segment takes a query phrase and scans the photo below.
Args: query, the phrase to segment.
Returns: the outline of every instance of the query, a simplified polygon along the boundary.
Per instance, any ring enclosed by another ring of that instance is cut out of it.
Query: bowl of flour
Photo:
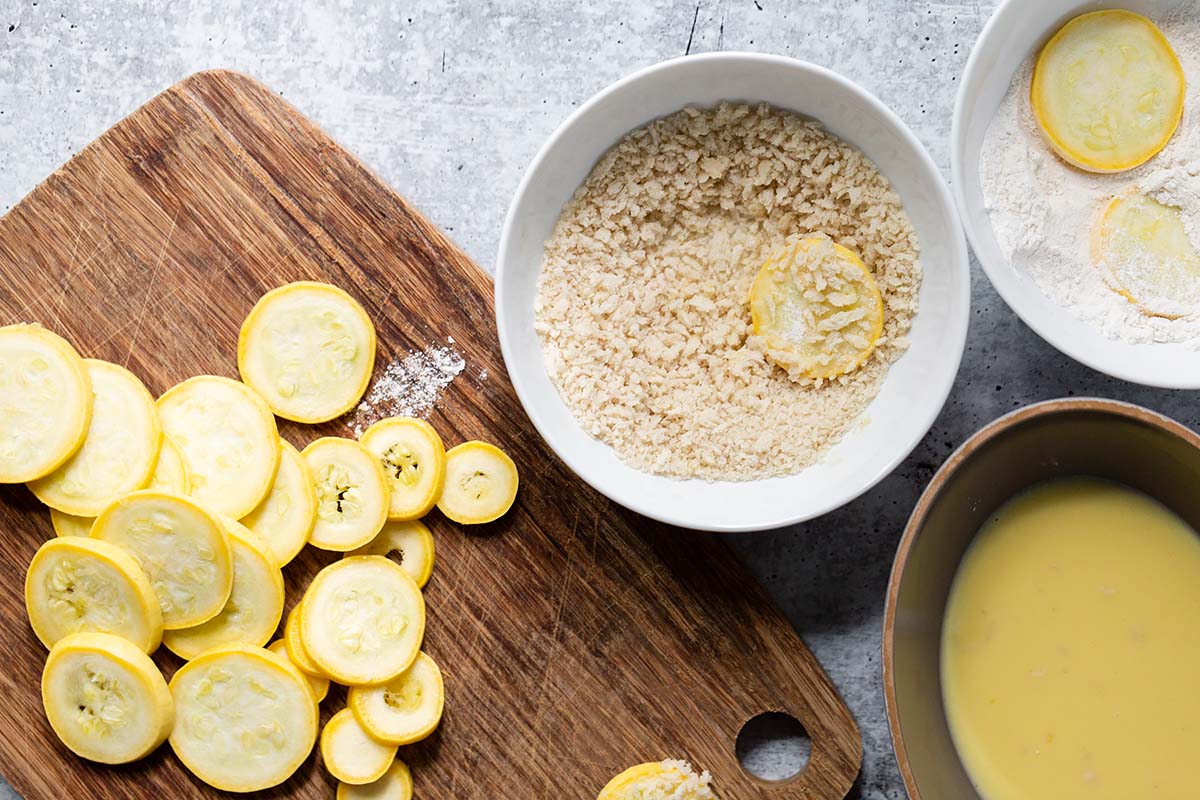
[[[496,323],[506,365],[520,400],[541,435],[576,475],[615,502],[654,519],[694,529],[740,531],[775,528],[812,518],[853,500],[889,473],[926,434],[948,395],[964,348],[969,302],[967,248],[948,188],[918,140],[885,105],[845,78],[795,59],[748,53],[719,53],[675,59],[647,68],[605,89],[566,120],[543,147],[525,174],[506,216],[496,267]],[[752,342],[748,293],[764,260],[791,236],[823,236],[856,252],[878,284],[883,310],[882,330],[873,351],[852,371],[815,384],[795,383]]]
[[[974,46],[959,88],[953,121],[952,182],[957,205],[971,245],[994,287],[1021,319],[1058,350],[1101,372],[1136,383],[1167,388],[1200,388],[1200,304],[1183,303],[1172,317],[1149,315],[1112,287],[1094,261],[1093,232],[1109,201],[1132,191],[1179,209],[1189,237],[1200,251],[1200,5],[1184,0],[1099,4],[1074,0],[1008,0],[994,14]],[[1183,119],[1168,144],[1154,157],[1134,169],[1105,174],[1083,171],[1062,160],[1042,138],[1029,100],[1032,66],[1045,42],[1071,18],[1099,8],[1124,8],[1146,16],[1159,27],[1177,54],[1187,81]]]

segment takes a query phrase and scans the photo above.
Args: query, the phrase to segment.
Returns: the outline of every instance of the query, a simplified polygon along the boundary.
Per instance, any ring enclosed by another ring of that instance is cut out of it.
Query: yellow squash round
[[[1105,173],[1124,171],[1148,161],[1167,144],[1182,118],[1186,86],[1183,70],[1173,48],[1159,29],[1147,18],[1121,8],[1086,13],[1069,21],[1044,45],[1034,67],[1030,92],[1031,105],[1045,139],[1062,158],[1086,171]]]
[[[394,417],[375,422],[360,437],[361,443],[381,460],[390,490],[389,520],[411,520],[421,518],[433,508],[442,491],[445,477],[446,454],[441,438],[427,421],[409,417]]]
[[[75,516],[94,517],[107,505],[122,495],[141,488],[149,481],[159,458],[162,432],[153,397],[137,377],[121,366],[100,360],[86,359],[85,363],[93,393],[92,413],[87,434],[80,448],[54,472],[29,483],[30,490],[47,506]]]
[[[216,512],[237,519],[251,512],[264,498],[272,485],[280,459],[280,446],[275,420],[263,399],[244,384],[222,377],[203,375],[186,380],[165,392],[157,402],[163,429],[180,451],[190,480],[190,494]]]
[[[94,632],[75,634],[62,639],[52,648],[43,670],[41,692],[44,709],[52,728],[66,746],[82,758],[105,764],[123,764],[142,758],[158,747],[171,732],[175,718],[172,697],[162,676],[149,656],[120,636]]]
[[[216,616],[224,606],[232,588],[232,557],[228,536],[220,520],[190,498],[154,490],[141,490],[119,499],[102,512],[93,526],[90,536],[117,545],[130,554],[148,576],[161,608],[165,630],[197,626]]]
[[[261,394],[277,416],[302,423],[318,423],[336,418],[354,406],[366,390],[374,366],[376,343],[375,329],[363,308],[346,292],[331,285],[308,281],[286,284],[263,295],[244,321],[238,339],[238,368],[244,381]]]
[[[396,745],[387,745],[375,740],[366,733],[349,709],[342,709],[327,722],[320,736],[320,750],[326,770],[340,782],[353,785],[370,784],[382,778],[394,762],[397,750]]]
[[[28,482],[52,473],[80,448],[89,428],[92,411],[92,387],[84,361],[65,339],[37,325],[16,324],[0,327],[0,407],[4,410],[0,417],[0,483]]]
[[[101,540],[75,536],[46,540],[35,554],[26,573],[25,588],[26,609],[31,626],[41,642],[49,649],[68,635],[84,632],[105,632],[123,637],[147,653],[153,652],[162,640],[163,622],[158,599],[147,575],[133,558],[118,546]]]
[[[389,521],[380,532],[369,543],[347,553],[344,557],[363,555],[373,555],[395,557],[403,569],[410,575],[420,588],[424,587],[432,574],[435,558],[435,549],[433,535],[425,524],[417,520]]]
[[[317,740],[318,710],[305,677],[288,660],[265,649],[240,645],[210,650],[180,668],[169,683],[176,710],[176,721],[169,740],[176,755],[197,778],[222,791],[249,792],[270,788],[286,781],[305,761]]]
[[[389,559],[379,556],[356,556],[337,561],[321,570],[313,580],[300,607],[299,634],[303,649],[323,674],[344,685],[376,684],[388,681],[407,669],[417,657],[423,637],[425,624],[425,604],[420,590],[408,574]]]

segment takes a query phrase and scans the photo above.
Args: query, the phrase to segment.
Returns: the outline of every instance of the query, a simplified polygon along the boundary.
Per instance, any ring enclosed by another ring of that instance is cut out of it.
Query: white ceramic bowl
[[[983,201],[979,170],[980,153],[986,132],[1019,67],[1064,23],[1078,14],[1103,8],[1126,8],[1154,18],[1194,0],[1083,2],[1079,0],[1008,0],[998,8],[979,36],[969,58],[958,91],[953,118],[952,143],[952,184],[960,215],[975,254],[996,290],[1025,323],[1064,354],[1111,376],[1143,384],[1168,388],[1200,388],[1200,353],[1179,344],[1130,344],[1109,338],[1044,295],[1034,280],[1011,266],[996,241]]]
[[[878,100],[848,80],[822,68],[789,58],[743,53],[720,53],[675,59],[644,69],[604,89],[570,116],[541,148],[520,184],[505,220],[496,266],[496,308],[499,337],[509,374],[528,415],[552,448],[582,479],[620,505],[667,523],[701,530],[742,531],[774,528],[815,517],[849,502],[889,473],[928,431],[948,395],[964,349],[969,307],[968,254],[950,194],[932,160],[906,126]],[[857,426],[817,464],[793,476],[746,482],[680,481],[647,474],[625,465],[610,448],[584,431],[561,400],[547,374],[534,324],[534,302],[545,242],[563,206],[602,155],[629,132],[687,105],[711,106],[726,99],[767,102],[818,119],[832,133],[854,144],[874,161],[899,193],[919,237],[924,276],[908,352],[892,367],[882,389]]]

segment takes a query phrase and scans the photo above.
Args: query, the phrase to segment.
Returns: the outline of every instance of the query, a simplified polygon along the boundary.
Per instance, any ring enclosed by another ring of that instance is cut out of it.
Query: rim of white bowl
[[[1140,362],[1093,356],[1079,341],[1052,331],[1031,308],[1026,307],[1021,297],[1021,289],[1011,278],[1017,272],[1006,257],[999,263],[983,256],[981,246],[982,234],[973,226],[964,187],[965,119],[968,87],[981,67],[983,45],[1012,17],[1020,15],[1022,0],[1002,0],[982,29],[971,50],[957,90],[952,117],[951,142],[951,187],[961,225],[988,280],[1010,309],[1043,340],[1068,357],[1096,371],[1118,379],[1145,386],[1169,389],[1200,389],[1200,381],[1143,370]]]
[[[509,377],[523,407],[541,437],[577,477],[614,502],[649,519],[692,530],[719,533],[739,533],[772,530],[818,518],[857,499],[893,472],[926,436],[946,403],[960,368],[966,340],[971,305],[969,256],[957,205],[942,174],[925,147],[900,117],[870,91],[832,70],[797,58],[744,51],[726,51],[674,57],[637,70],[600,89],[557,125],[527,167],[507,209],[498,248],[494,288],[497,333]],[[506,270],[506,255],[515,222],[515,212],[541,162],[576,121],[605,99],[652,74],[704,61],[757,61],[826,77],[867,102],[902,135],[935,179],[939,200],[957,223],[953,232],[947,232],[955,263],[964,274],[958,326],[960,343],[952,370],[935,393],[938,402],[928,404],[918,435],[903,444],[879,469],[848,492],[802,511],[742,524],[714,524],[666,513],[636,496],[615,497],[580,460],[562,448],[551,438],[519,373],[508,367],[514,360],[507,317],[500,296]]]

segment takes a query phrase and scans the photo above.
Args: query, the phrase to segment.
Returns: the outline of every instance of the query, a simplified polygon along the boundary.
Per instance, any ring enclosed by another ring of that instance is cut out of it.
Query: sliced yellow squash
[[[331,681],[324,677],[307,673],[301,670],[307,680],[315,701],[319,703],[327,696]],[[285,639],[279,639],[269,644],[266,649],[291,661]],[[292,661],[293,665],[299,667]]]
[[[597,800],[716,800],[716,796],[710,786],[709,773],[696,774],[688,762],[677,760],[665,760],[636,765],[615,776],[600,792]]]
[[[279,565],[286,565],[297,555],[308,541],[316,519],[316,489],[307,464],[295,447],[281,438],[281,461],[271,489],[266,497],[242,522],[264,540]]]
[[[387,520],[389,496],[386,478],[380,461],[357,441],[333,437],[323,437],[310,444],[301,452],[312,476],[317,502],[317,516],[308,541],[314,546],[323,549],[344,552],[364,545],[377,535]]]
[[[1113,9],[1083,14],[1066,23],[1044,46],[1034,67],[1030,94],[1032,107],[1045,138],[1055,151],[1073,165],[1092,172],[1114,172],[1130,169],[1150,159],[1168,143],[1182,116],[1186,86],[1183,70],[1169,42],[1149,19],[1127,10]]]
[[[1194,313],[1200,308],[1200,254],[1192,244],[1185,230],[1180,209],[1165,205],[1135,190],[1118,195],[1106,207],[1093,234],[1093,259],[1109,284],[1146,314],[1171,319]]]
[[[302,609],[307,592],[289,613],[285,624],[284,639],[289,658],[301,671],[310,676],[329,678],[312,659],[305,649],[301,633]]]
[[[425,624],[425,608],[420,589],[406,572],[389,559],[379,556],[356,556],[332,563],[320,571],[312,582],[300,607],[301,615],[298,633],[305,651],[324,675],[346,686],[387,682],[408,668],[418,655]]]
[[[396,745],[386,745],[373,739],[365,732],[349,709],[342,709],[327,722],[321,734],[320,743],[321,755],[327,771],[342,783],[357,785],[369,784],[382,778],[394,762],[397,750]]]
[[[156,489],[186,495],[190,493],[190,483],[182,456],[177,446],[172,442],[170,438],[164,435],[162,440],[159,457],[147,488]]]
[[[445,483],[437,506],[446,517],[463,524],[481,524],[493,521],[504,515],[514,502],[518,487],[518,471],[510,457],[494,445],[479,441],[471,441],[458,445],[447,452]]]
[[[163,622],[157,598],[146,574],[131,556],[115,545],[98,539],[71,536],[47,541],[38,549],[31,562],[25,579],[25,601],[30,624],[40,641],[48,648],[69,635],[82,632],[103,632],[121,636],[149,654],[159,646],[163,632]]]
[[[197,626],[167,631],[162,640],[166,647],[182,658],[191,659],[215,647],[236,644],[258,647],[265,646],[278,627],[282,616],[284,601],[284,582],[282,573],[263,541],[237,521],[223,518],[232,549],[233,583],[227,602],[215,617]]]
[[[433,572],[435,556],[434,539],[428,527],[417,519],[407,521],[389,521],[375,538],[365,545],[347,553],[344,557],[363,555],[394,556],[404,570],[410,575],[420,588],[424,587]]]
[[[198,625],[216,616],[224,606],[232,587],[232,558],[228,537],[220,520],[190,498],[154,490],[141,490],[117,500],[100,514],[91,531],[91,537],[116,544],[130,554],[146,573],[160,604],[165,629],[170,630]]]
[[[781,252],[766,261],[755,278],[750,291],[750,308],[754,334],[762,339],[764,354],[788,373],[793,381],[824,380],[854,371],[871,356],[882,334],[884,312],[882,298],[876,280],[856,253],[823,237],[793,238]]]
[[[15,324],[0,328],[0,483],[17,483],[31,481],[52,473],[79,449],[89,428],[92,411],[92,388],[84,361],[67,341],[37,325]]]
[[[46,505],[74,516],[93,517],[117,497],[145,486],[152,474],[158,459],[162,433],[153,397],[137,377],[123,367],[104,361],[87,358],[84,362],[92,388],[93,399],[91,420],[83,444],[68,460],[52,473],[29,483],[29,489]]]
[[[356,785],[339,782],[336,796],[336,800],[413,800],[413,784],[410,770],[405,763],[396,759],[379,780],[366,784]]]
[[[49,512],[52,525],[56,535],[60,537],[73,536],[85,537],[89,535],[95,517],[78,517],[61,512],[51,508]]]
[[[432,509],[441,493],[445,476],[445,450],[441,439],[431,425],[424,420],[408,417],[396,417],[377,421],[360,436],[360,442],[382,462],[390,490],[389,520],[410,520],[422,517]]]
[[[244,381],[261,394],[278,417],[305,423],[329,421],[351,409],[364,394],[374,366],[376,343],[375,329],[363,308],[343,290],[324,283],[298,282],[276,288],[261,297],[244,322],[238,340],[238,368]]]
[[[62,639],[52,648],[42,674],[42,699],[47,718],[58,737],[73,752],[88,760],[108,764],[128,763],[148,755],[166,739],[174,722],[173,701],[164,678],[149,657],[128,640],[112,634],[91,632],[75,634]]]
[[[233,792],[249,792],[270,788],[287,780],[305,760],[316,742],[318,711],[305,677],[286,659],[265,649],[238,645],[208,651],[179,668],[169,685],[176,707],[176,721],[169,740],[173,750],[186,767],[201,780],[217,789]]]
[[[263,399],[244,384],[222,377],[198,376],[176,385],[158,399],[158,408],[163,429],[180,451],[191,483],[190,494],[215,512],[239,519],[252,511],[264,498],[272,485],[280,459],[280,446],[275,420]]]
[[[396,745],[411,744],[427,737],[436,729],[442,717],[444,702],[444,684],[440,669],[431,657],[422,652],[408,669],[388,682],[376,685],[352,687],[348,692],[347,704],[364,730],[373,738],[384,743]]]

